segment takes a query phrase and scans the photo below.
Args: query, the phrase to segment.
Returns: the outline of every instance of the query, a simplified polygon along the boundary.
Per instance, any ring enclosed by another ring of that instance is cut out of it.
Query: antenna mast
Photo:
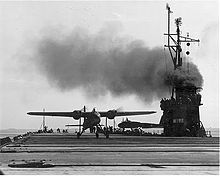
[[[182,66],[182,59],[180,55],[182,51],[181,44],[182,42],[186,42],[187,44],[187,46],[189,46],[191,42],[200,42],[199,39],[193,39],[189,37],[189,35],[188,33],[186,37],[180,35],[180,27],[182,24],[182,18],[180,17],[175,19],[175,23],[177,28],[176,31],[176,33],[170,33],[170,14],[173,13],[170,9],[169,5],[167,4],[166,3],[166,8],[168,12],[168,33],[163,35],[169,36],[168,37],[168,44],[163,46],[168,47],[171,58],[173,62],[174,68],[174,70]],[[187,51],[186,54],[189,55],[189,51]]]
[[[190,47],[190,43],[195,42],[199,42],[199,39],[193,39],[189,37],[189,33],[187,33],[187,36],[181,36],[180,33],[180,27],[182,24],[182,18],[180,17],[175,19],[175,23],[177,28],[176,31],[176,33],[170,33],[170,14],[173,13],[170,9],[169,5],[167,4],[166,3],[166,8],[168,12],[168,31],[167,35],[166,33],[163,35],[166,35],[168,40],[167,41],[167,45],[164,45],[164,47],[168,47],[171,58],[173,62],[174,68],[174,70],[181,67],[182,65],[182,59],[181,54],[182,50],[181,45],[182,42],[186,42],[188,47],[189,45]],[[171,97],[173,98],[174,97],[175,85],[173,85],[172,88],[172,93]],[[191,53],[188,51],[186,51],[186,55],[188,55]]]

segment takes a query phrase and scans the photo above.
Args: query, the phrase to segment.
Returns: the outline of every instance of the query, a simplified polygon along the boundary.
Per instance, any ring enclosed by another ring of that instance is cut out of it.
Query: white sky
[[[76,109],[80,109],[85,105],[91,110],[94,106],[99,110],[108,110],[114,108],[123,107],[124,110],[157,110],[156,114],[144,117],[131,117],[132,120],[139,120],[143,122],[151,122],[158,123],[162,114],[159,105],[159,101],[156,101],[151,104],[145,104],[132,96],[113,98],[109,95],[104,98],[93,100],[88,100],[80,90],[74,90],[67,92],[61,92],[48,84],[45,78],[41,76],[35,71],[31,69],[28,65],[24,66],[21,58],[28,58],[31,53],[31,47],[34,43],[45,31],[53,33],[53,29],[58,28],[65,33],[69,33],[74,27],[78,26],[86,28],[92,33],[97,32],[105,23],[110,22],[121,25],[122,29],[121,33],[125,36],[135,39],[142,39],[149,47],[159,46],[163,46],[166,40],[163,35],[167,30],[167,18],[166,3],[168,2],[173,12],[172,16],[172,31],[175,32],[174,23],[174,19],[181,16],[183,20],[183,24],[181,28],[184,36],[189,31],[191,37],[202,40],[199,45],[193,44],[190,50],[193,62],[197,64],[204,79],[204,84],[202,93],[202,101],[204,105],[200,107],[200,113],[201,119],[205,127],[219,127],[219,63],[218,59],[219,55],[218,51],[219,45],[218,39],[219,35],[219,6],[218,1],[145,1],[138,2],[132,1],[116,1],[112,2],[92,1],[86,2],[82,1],[74,2],[69,1],[53,2],[24,2],[20,1],[14,2],[5,1],[7,2],[0,1],[0,109],[0,128],[39,128],[41,124],[42,119],[38,117],[29,117],[25,114],[29,111],[40,111],[44,108],[48,111],[72,111]],[[47,124],[51,127],[58,128],[56,127],[64,128],[64,124],[72,124],[77,122],[69,118],[51,118],[47,117]],[[121,121],[120,117],[117,122]]]

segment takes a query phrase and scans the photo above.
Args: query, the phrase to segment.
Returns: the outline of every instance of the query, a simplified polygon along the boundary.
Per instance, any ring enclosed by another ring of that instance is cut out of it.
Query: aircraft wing
[[[30,112],[26,113],[29,115],[42,116],[49,116],[66,117],[74,117],[76,115],[74,111],[72,112]],[[118,112],[117,111],[112,113],[114,113],[114,116],[125,116],[140,115],[144,115],[156,113],[156,111],[128,111],[120,112],[122,111]],[[80,112],[80,116],[82,117],[86,117],[90,115],[92,113],[90,112]],[[109,111],[100,112],[98,111],[100,113],[101,117],[107,117],[109,115]]]
[[[75,113],[74,115],[74,112],[29,112],[26,114],[30,115],[41,116],[51,116],[66,117],[74,117]],[[81,115],[81,117],[84,117],[88,115],[90,113],[88,112],[82,112]]]
[[[44,116],[59,116],[62,117],[60,116],[65,117],[72,117],[73,116],[73,112],[30,112],[26,113],[29,115]]]
[[[121,112],[123,111],[118,112],[116,111],[114,115],[117,116],[127,116],[140,115],[144,115],[156,113],[156,111],[125,111]],[[106,112],[99,112],[101,116],[101,117],[105,117],[108,116],[109,112],[108,111]]]

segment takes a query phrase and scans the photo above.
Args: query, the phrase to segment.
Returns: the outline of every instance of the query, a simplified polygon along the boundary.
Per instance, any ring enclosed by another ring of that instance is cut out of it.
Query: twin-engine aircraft
[[[130,129],[136,128],[140,128],[138,127],[145,128],[161,128],[164,126],[161,124],[148,123],[144,123],[133,121],[131,121],[126,118],[126,120],[121,122],[121,123],[118,124],[118,127],[125,129],[126,128],[132,128]]]
[[[116,110],[102,111],[96,111],[95,108],[90,112],[86,112],[86,110],[85,105],[83,109],[84,110],[75,110],[72,112],[30,112],[26,113],[29,115],[44,116],[52,116],[67,117],[71,117],[76,120],[79,120],[79,125],[68,125],[71,126],[82,126],[82,132],[80,129],[79,132],[77,134],[77,138],[79,138],[86,129],[96,127],[96,138],[100,137],[99,136],[98,132],[101,130],[106,137],[107,138],[109,138],[109,135],[108,130],[104,131],[104,129],[103,131],[100,124],[101,118],[102,117],[106,117],[106,130],[107,128],[107,118],[109,119],[113,119],[117,116],[124,116],[143,115],[157,113],[154,111],[124,111],[124,112]],[[82,125],[81,124],[81,118],[84,118],[84,121]]]

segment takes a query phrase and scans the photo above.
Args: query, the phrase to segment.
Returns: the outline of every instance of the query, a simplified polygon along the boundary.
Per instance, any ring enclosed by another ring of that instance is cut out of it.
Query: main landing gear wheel
[[[80,132],[77,132],[77,139],[79,139],[81,135]]]
[[[107,132],[106,134],[106,139],[108,139],[109,138],[109,134]]]
[[[99,135],[96,131],[96,137],[98,140],[99,136]]]

